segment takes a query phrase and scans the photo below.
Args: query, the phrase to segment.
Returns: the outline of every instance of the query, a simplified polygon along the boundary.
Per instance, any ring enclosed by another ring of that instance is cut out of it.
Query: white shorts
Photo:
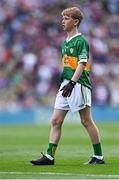
[[[70,97],[63,97],[62,95],[62,91],[59,90],[70,81],[66,80],[64,80],[61,85],[59,89],[58,94],[57,94],[54,107],[55,109],[68,110],[72,112],[78,111],[85,108],[87,106],[91,106],[91,90],[88,88],[78,83],[76,83],[75,87],[74,87]]]

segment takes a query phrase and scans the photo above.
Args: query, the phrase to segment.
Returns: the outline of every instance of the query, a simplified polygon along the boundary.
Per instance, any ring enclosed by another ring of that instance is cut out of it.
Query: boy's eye
[[[70,18],[68,17],[63,17],[62,20],[68,20]]]
[[[68,16],[67,18],[66,16],[65,20],[69,20]]]

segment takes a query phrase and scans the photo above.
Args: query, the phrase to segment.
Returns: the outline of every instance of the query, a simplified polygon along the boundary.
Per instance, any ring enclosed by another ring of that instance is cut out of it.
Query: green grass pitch
[[[105,156],[106,164],[104,165],[84,165],[83,163],[87,161],[93,153],[93,150],[88,137],[87,133],[80,123],[74,124],[69,124],[65,123],[63,126],[62,136],[60,142],[58,146],[56,157],[56,162],[55,166],[34,166],[30,164],[30,160],[39,157],[41,151],[46,152],[48,142],[48,138],[50,130],[50,125],[45,125],[41,124],[37,125],[4,126],[0,126],[0,179],[119,179],[119,123],[115,122],[111,123],[98,123],[98,125],[101,135],[103,151]]]

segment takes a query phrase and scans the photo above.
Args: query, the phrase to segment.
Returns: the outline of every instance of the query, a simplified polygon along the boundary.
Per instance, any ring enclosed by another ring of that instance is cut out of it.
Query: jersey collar
[[[66,42],[68,42],[74,38],[75,37],[79,35],[81,35],[81,33],[77,33],[77,34],[68,39],[67,37]]]

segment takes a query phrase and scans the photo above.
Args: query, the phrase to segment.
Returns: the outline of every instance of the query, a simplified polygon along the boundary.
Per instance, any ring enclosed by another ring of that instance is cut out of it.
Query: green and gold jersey
[[[78,63],[82,62],[86,62],[86,66],[82,74],[78,80],[77,82],[91,89],[91,84],[89,76],[90,72],[90,68],[89,51],[89,46],[87,42],[83,36],[82,37],[81,33],[79,33],[73,37],[67,41],[67,40],[64,41],[61,46],[62,56],[63,67],[63,71],[61,75],[61,83],[64,79],[71,80],[72,77],[78,65]]]

